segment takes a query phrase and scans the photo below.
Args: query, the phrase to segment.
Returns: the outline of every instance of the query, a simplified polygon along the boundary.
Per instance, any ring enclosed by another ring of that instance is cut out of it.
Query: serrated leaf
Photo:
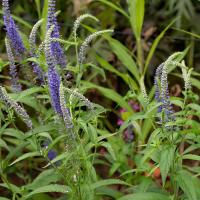
[[[159,163],[162,179],[163,187],[165,184],[166,178],[170,169],[171,165],[172,167],[174,157],[175,149],[174,145],[169,147],[163,148],[161,151],[160,163]]]
[[[184,170],[180,170],[180,172],[179,170],[176,177],[176,181],[177,181],[179,186],[184,192],[188,198],[190,200],[198,200],[197,197],[195,186],[193,179],[192,174],[191,174],[188,172]]]

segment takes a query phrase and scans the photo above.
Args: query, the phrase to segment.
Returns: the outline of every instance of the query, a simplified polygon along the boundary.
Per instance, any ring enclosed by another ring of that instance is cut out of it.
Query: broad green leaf
[[[193,180],[192,174],[191,174],[188,172],[184,170],[181,170],[177,172],[176,181],[177,181],[179,186],[184,192],[189,200],[198,200],[197,197],[197,195],[194,181]]]
[[[123,193],[117,190],[104,186],[102,187],[101,187],[97,189],[96,190],[96,194],[101,195],[103,195],[111,197],[114,199],[116,199],[124,195],[123,194]]]
[[[140,78],[139,76],[139,72],[136,64],[132,57],[129,53],[129,50],[122,44],[117,40],[114,39],[110,37],[106,37],[106,38],[108,41],[110,46],[113,51],[117,56],[122,63],[135,78],[139,83]]]
[[[28,158],[37,156],[41,156],[42,155],[38,152],[28,152],[30,153],[26,153],[21,156],[14,161],[8,166],[10,166],[14,165],[16,163]]]
[[[172,199],[168,196],[163,194],[150,192],[145,192],[147,193],[140,193],[130,194],[125,196],[118,199],[116,200],[168,200]]]
[[[124,100],[122,96],[121,96],[113,90],[111,89],[110,89],[95,85],[95,84],[89,82],[83,81],[82,80],[83,85],[88,89],[90,88],[94,88],[98,90],[106,97],[112,100],[117,103],[118,103],[119,106],[125,108],[130,112],[133,113],[133,111],[129,104]]]
[[[193,103],[191,103],[186,106],[188,107],[199,112],[200,112],[200,105]]]
[[[130,17],[130,21],[133,31],[135,35],[136,39],[140,39],[142,28],[144,18],[145,6],[145,1],[143,0],[128,0],[129,9]]]
[[[192,154],[185,154],[187,155],[183,155],[182,158],[183,159],[193,160],[200,161],[200,156]]]
[[[9,185],[6,183],[0,183],[0,186],[8,189],[9,190],[11,190],[16,193],[20,193],[20,188],[15,185],[11,183],[9,183]]]
[[[34,190],[38,188],[43,186],[48,185],[51,183],[56,183],[59,179],[60,181],[60,177],[56,171],[55,173],[55,169],[48,169],[42,172],[36,177],[32,183],[25,186],[28,190]]]
[[[191,84],[195,87],[199,89],[200,89],[200,81],[198,79],[194,78],[190,78]]]
[[[32,95],[35,93],[41,92],[44,91],[44,88],[40,87],[32,87],[32,88],[24,90],[25,91],[20,92],[20,94],[17,94],[16,99],[16,101],[20,101],[21,100],[25,97]]]
[[[113,185],[117,184],[118,185],[129,185],[129,184],[121,180],[117,179],[105,179],[107,180],[102,180],[95,182],[97,183],[92,184],[92,189],[96,189],[103,186]]]
[[[27,195],[23,197],[22,196],[22,200],[25,200],[36,194],[42,193],[53,192],[65,193],[69,193],[71,190],[68,186],[55,184],[51,184],[47,186],[43,186],[39,188],[38,188],[32,192]]]
[[[175,152],[175,147],[173,146],[168,146],[164,148],[161,151],[160,163],[159,163],[162,179],[163,187],[165,184],[165,182],[171,166],[173,165],[174,156]]]
[[[4,197],[0,197],[0,200],[9,200],[9,199]]]

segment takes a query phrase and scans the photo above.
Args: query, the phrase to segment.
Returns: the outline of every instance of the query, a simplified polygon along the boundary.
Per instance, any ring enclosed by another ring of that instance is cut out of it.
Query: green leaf
[[[9,199],[4,197],[0,197],[0,200],[9,200]]]
[[[0,147],[7,149],[9,152],[9,148],[5,141],[0,138]]]
[[[187,155],[183,155],[182,158],[183,159],[193,160],[200,161],[200,156],[192,154],[185,154]]]
[[[106,142],[105,142],[100,145],[104,147],[105,147],[110,154],[113,160],[115,161],[116,160],[116,156],[114,151],[110,143]]]
[[[138,84],[140,79],[139,75],[139,72],[136,64],[131,55],[128,53],[129,51],[126,47],[117,40],[114,39],[109,37],[106,37],[107,41],[108,39],[109,44],[112,49],[124,66],[128,69],[138,82]]]
[[[130,21],[132,28],[133,31],[135,35],[136,39],[140,39],[142,28],[144,18],[145,6],[145,1],[143,0],[128,0],[129,9],[130,17]]]
[[[158,44],[165,34],[168,29],[173,25],[176,20],[176,19],[172,21],[161,33],[157,36],[152,45],[147,57],[145,64],[144,75],[146,71],[149,64],[151,60],[158,45]]]
[[[30,153],[26,153],[21,156],[11,163],[9,166],[11,166],[16,163],[23,160],[31,157],[39,156],[42,155],[38,152],[28,152]]]
[[[170,200],[170,198],[166,195],[158,193],[148,192],[144,193],[140,193],[130,194],[125,196],[118,199],[116,200]]]
[[[36,194],[42,193],[53,192],[65,193],[69,193],[71,190],[68,186],[55,184],[51,184],[47,186],[43,186],[35,190],[27,195],[23,197],[22,196],[22,200],[25,200]]]
[[[53,183],[57,182],[60,178],[60,176],[56,173],[54,169],[48,169],[42,172],[36,177],[32,183],[25,186],[28,190],[34,190],[38,188],[43,186],[48,185],[51,183]]]
[[[200,89],[200,81],[198,79],[194,78],[190,78],[191,84],[195,87],[199,89]]]
[[[189,200],[198,200],[197,197],[195,186],[195,184],[193,180],[192,174],[191,174],[188,172],[184,170],[181,170],[177,172],[177,174],[176,181],[177,181],[179,186],[184,192],[185,193]]]
[[[95,84],[89,82],[83,81],[82,82],[85,88],[87,89],[94,88],[99,90],[104,96],[110,99],[119,104],[120,107],[126,108],[129,112],[133,113],[133,111],[129,104],[124,100],[122,96],[121,96],[113,90],[111,89],[110,89],[95,85]]]
[[[38,17],[41,18],[41,13],[40,8],[41,8],[40,4],[40,0],[35,0],[36,5],[38,14]]]
[[[123,15],[127,18],[129,18],[128,14],[121,8],[108,0],[95,0],[98,1],[112,8],[117,11]]]
[[[32,87],[32,88],[24,90],[25,91],[20,92],[20,94],[17,94],[16,97],[16,101],[20,101],[21,100],[25,97],[32,95],[35,93],[41,92],[44,91],[44,88],[40,87]]]
[[[92,189],[96,189],[103,186],[113,185],[117,184],[118,185],[129,185],[129,184],[121,180],[117,179],[105,179],[107,180],[102,180],[95,182],[97,183],[92,184]]]
[[[136,82],[128,75],[130,74],[125,74],[120,72],[117,70],[109,63],[101,57],[97,55],[96,58],[96,59],[99,63],[101,66],[102,67],[107,70],[114,73],[118,76],[122,78],[127,85],[131,84],[130,83],[130,80],[133,87],[133,89],[138,90],[138,86]]]
[[[165,184],[166,178],[170,169],[171,165],[172,167],[175,151],[175,147],[173,146],[168,146],[166,147],[161,150],[161,154],[160,163],[159,163],[162,179],[163,187]]]

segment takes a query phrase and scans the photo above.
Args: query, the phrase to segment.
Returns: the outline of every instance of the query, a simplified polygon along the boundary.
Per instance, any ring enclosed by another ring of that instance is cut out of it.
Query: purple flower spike
[[[54,25],[54,29],[51,35],[52,38],[58,39],[60,38],[59,29],[59,28],[55,14],[55,7],[56,1],[54,0],[49,0],[48,14],[47,25],[47,30],[53,25]],[[63,50],[59,42],[57,42],[53,41],[52,43],[51,41],[51,52],[55,59],[57,64],[61,66],[61,67],[65,67],[66,65],[66,58],[64,54]]]
[[[60,84],[60,78],[57,71],[55,67],[56,66],[56,62],[54,58],[51,53],[51,36],[52,32],[54,29],[54,25],[50,27],[50,28],[47,32],[45,40],[45,50],[46,60],[48,67],[48,82],[51,98],[52,105],[56,113],[62,116],[62,111],[60,103],[60,96],[59,92]]]
[[[55,68],[56,67],[50,66],[49,65],[48,74],[48,81],[50,92],[51,97],[52,105],[56,113],[60,115],[61,116],[62,116],[62,112],[60,104],[59,90],[60,84],[60,78]]]
[[[10,13],[9,4],[8,0],[3,0],[2,3],[2,4],[4,15],[3,17],[7,36],[9,39],[12,47],[15,51],[15,53],[18,57],[19,56],[23,54],[24,54],[25,50],[26,50],[24,46],[21,38],[18,32],[17,26],[16,26],[14,21]]]

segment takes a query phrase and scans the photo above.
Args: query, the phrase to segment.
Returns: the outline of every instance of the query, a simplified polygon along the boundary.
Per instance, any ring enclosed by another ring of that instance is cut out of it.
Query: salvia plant
[[[199,74],[190,66],[184,60],[189,48],[181,52],[176,52],[164,60],[155,68],[154,79],[151,84],[147,84],[149,76],[148,69],[157,46],[165,33],[172,25],[174,21],[160,33],[153,43],[147,55],[143,50],[142,28],[145,10],[145,0],[127,0],[128,12],[110,1],[100,0],[101,3],[121,13],[130,23],[134,36],[136,52],[132,52],[120,42],[112,37],[113,29],[99,30],[84,24],[88,21],[94,23],[100,21],[91,14],[82,14],[75,20],[71,34],[67,40],[61,36],[61,27],[57,19],[56,0],[49,0],[46,9],[46,16],[35,24],[26,40],[21,38],[21,33],[11,14],[8,0],[2,0],[3,19],[6,31],[5,44],[9,65],[9,77],[2,75],[0,89],[0,200],[32,200],[36,199],[45,200],[57,199],[84,200],[116,199],[121,200],[200,200],[199,161],[200,132],[199,115],[200,111],[198,90],[199,86]],[[101,40],[106,40],[106,47],[114,53],[123,70],[109,63],[101,50],[92,48],[92,52],[95,57],[93,64],[90,60],[90,45]],[[122,96],[112,88],[100,85],[99,77],[106,79],[106,72],[110,72],[121,80],[120,84],[125,84],[128,89]],[[171,95],[171,75],[182,80],[182,92],[179,97]],[[114,102],[113,106],[106,108],[96,103],[93,98],[89,98],[91,94],[95,97],[101,95],[102,99],[106,98],[105,102]],[[82,25],[89,34],[83,39],[80,33]],[[109,113],[116,114],[118,119],[115,126],[113,117],[107,119]],[[44,26],[46,31],[43,38],[41,30]],[[22,74],[26,69],[30,76]],[[69,51],[74,55],[69,56]]]

